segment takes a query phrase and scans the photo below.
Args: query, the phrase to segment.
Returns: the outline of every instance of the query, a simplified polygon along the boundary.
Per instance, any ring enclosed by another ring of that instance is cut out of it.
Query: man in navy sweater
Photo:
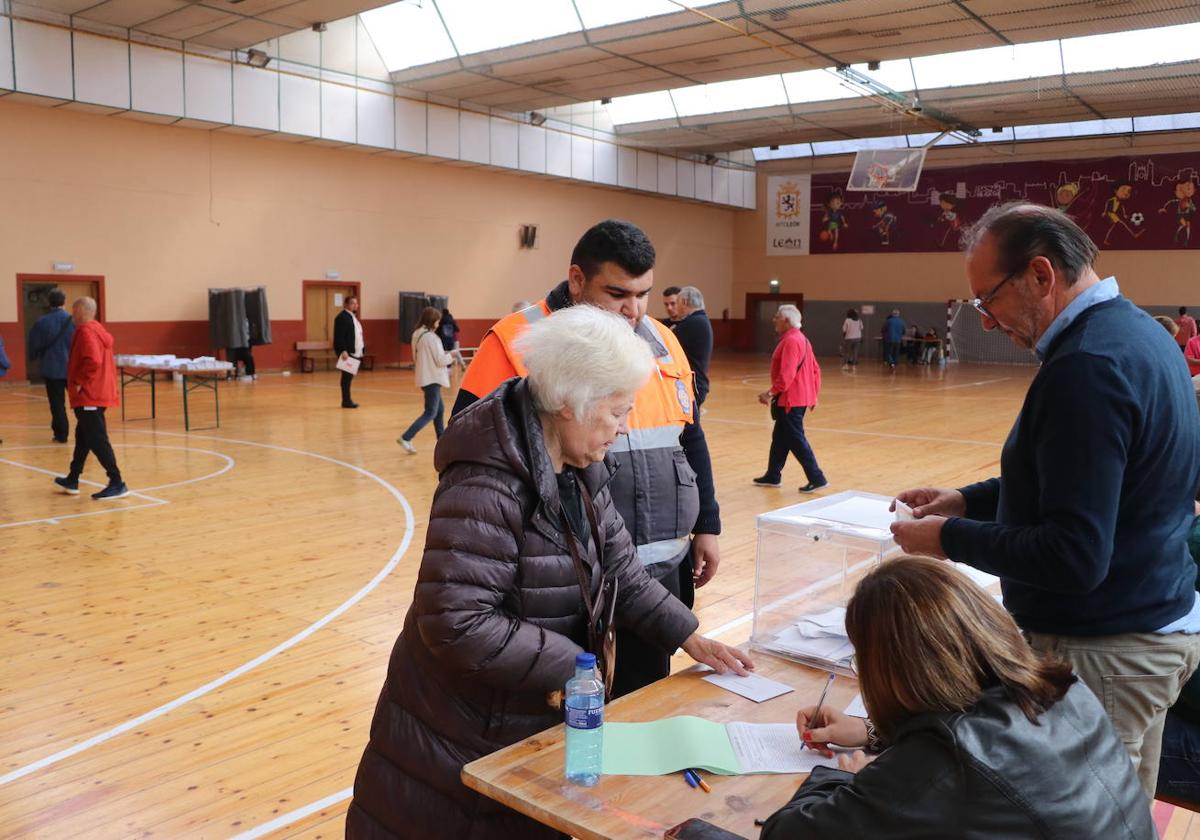
[[[913,507],[916,520],[891,525],[897,542],[905,551],[949,558],[1000,576],[1005,604],[1036,649],[1062,655],[1103,703],[1132,758],[1148,797],[1154,794],[1165,712],[1200,661],[1200,618],[1187,540],[1200,473],[1200,418],[1186,368],[1169,334],[1119,293],[1115,278],[1100,279],[1092,267],[1098,251],[1086,234],[1065,215],[1037,205],[1011,204],[989,210],[966,238],[968,280],[985,329],[1000,329],[1017,345],[1036,351],[1042,362],[1001,453],[1001,476],[956,490],[918,487],[896,497]]]
[[[65,294],[61,289],[53,289],[47,297],[51,309],[34,324],[27,341],[27,359],[41,361],[40,372],[43,378],[51,412],[51,425],[54,440],[59,443],[67,443],[69,434],[69,423],[66,411],[66,394],[68,361],[75,330],[71,314],[64,310]]]

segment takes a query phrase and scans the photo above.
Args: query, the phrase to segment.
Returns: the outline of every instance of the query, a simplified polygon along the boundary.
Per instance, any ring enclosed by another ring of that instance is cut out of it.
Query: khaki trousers
[[[1055,654],[1070,662],[1076,673],[1100,700],[1118,735],[1128,750],[1141,783],[1149,799],[1154,799],[1166,711],[1175,701],[1181,689],[1200,663],[1200,634],[1168,634],[1140,633],[1098,637],[1072,637],[1028,632],[1029,643],[1038,652]]]

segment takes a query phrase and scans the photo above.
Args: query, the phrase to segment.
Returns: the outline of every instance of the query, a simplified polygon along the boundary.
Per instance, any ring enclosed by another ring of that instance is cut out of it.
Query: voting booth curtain
[[[209,321],[210,345],[215,348],[238,348],[272,343],[271,328],[265,287],[242,289],[209,288]]]
[[[399,292],[399,339],[404,343],[410,342],[413,334],[419,323],[421,313],[424,308],[430,306],[445,310],[448,305],[448,297],[443,295],[429,295],[423,292]]]

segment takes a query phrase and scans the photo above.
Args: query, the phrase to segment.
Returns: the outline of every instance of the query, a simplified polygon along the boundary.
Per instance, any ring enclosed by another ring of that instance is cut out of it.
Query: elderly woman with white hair
[[[779,487],[782,482],[782,471],[790,451],[805,471],[807,483],[798,489],[804,494],[826,487],[828,483],[805,436],[803,425],[804,413],[817,407],[821,382],[821,371],[811,344],[801,331],[802,315],[794,305],[786,304],[779,307],[773,321],[776,333],[780,338],[771,359],[771,388],[759,395],[759,402],[770,406],[774,426],[766,474],[752,480],[758,486]]]
[[[559,836],[556,832],[467,789],[459,778],[464,764],[561,722],[558,694],[573,674],[576,654],[590,650],[611,676],[614,627],[627,629],[670,653],[679,647],[719,672],[745,673],[752,665],[743,652],[696,635],[697,621],[689,610],[646,573],[606,488],[614,469],[605,454],[626,427],[635,394],[654,370],[650,350],[621,317],[579,304],[535,323],[518,340],[528,377],[510,380],[457,416],[436,444],[435,461],[439,476],[413,601],[394,648],[356,780],[345,833],[351,838],[535,838]]]

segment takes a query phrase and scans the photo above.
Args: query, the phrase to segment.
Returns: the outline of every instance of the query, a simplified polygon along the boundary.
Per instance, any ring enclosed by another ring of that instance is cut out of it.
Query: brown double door
[[[345,298],[357,294],[356,287],[339,284],[322,284],[306,283],[304,287],[305,341],[333,341],[333,322],[338,313],[342,311]]]

